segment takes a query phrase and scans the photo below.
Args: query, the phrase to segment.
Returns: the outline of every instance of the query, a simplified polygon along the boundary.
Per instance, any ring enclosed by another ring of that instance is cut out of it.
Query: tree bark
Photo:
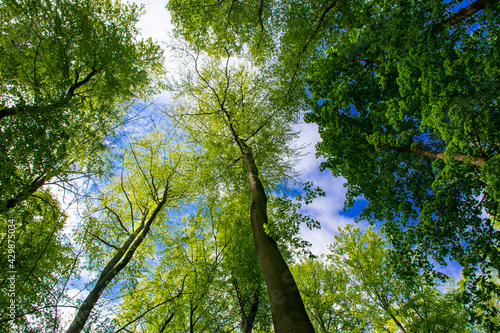
[[[477,12],[485,8],[487,5],[496,3],[500,0],[477,0],[466,7],[461,9],[457,12],[450,18],[444,22],[441,23],[434,26],[431,31],[434,33],[437,33],[444,30],[448,27],[453,25],[471,16]]]
[[[0,110],[0,120],[7,116],[14,115],[16,112],[17,111],[13,108],[5,108]]]
[[[150,216],[145,223],[148,211],[143,214],[143,218],[140,226],[128,238],[122,246],[104,268],[96,284],[89,294],[85,299],[79,309],[73,321],[67,331],[67,333],[81,333],[90,314],[101,295],[104,290],[116,275],[126,266],[133,256],[135,252],[150,231],[150,228],[157,215],[166,203],[168,194],[168,187],[166,187],[162,198]]]
[[[27,190],[20,193],[13,198],[7,200],[6,203],[5,208],[0,208],[0,213],[4,212],[10,209],[15,207],[19,202],[25,199],[34,193],[44,185],[46,180],[46,175],[37,178],[30,184],[28,189]]]
[[[259,303],[259,299],[256,291],[255,293],[254,291],[252,303],[249,313],[244,319],[242,333],[251,333],[253,326],[254,321],[258,310]]]
[[[420,149],[413,150],[409,147],[396,147],[385,145],[380,148],[382,150],[388,149],[392,149],[401,152],[411,153],[420,155],[428,158],[435,159],[439,159],[444,160],[445,157],[443,152],[439,152],[429,151],[424,149]],[[466,160],[473,165],[480,167],[486,162],[488,161],[488,158],[479,156],[472,156],[458,153],[460,154],[454,154],[453,159],[457,161],[463,162]]]
[[[251,224],[256,251],[268,292],[275,331],[277,333],[302,332],[300,333],[315,332],[312,324],[308,316],[296,284],[294,279],[274,240],[265,232],[264,225],[268,222],[267,213],[267,196],[258,176],[258,170],[254,161],[252,152],[245,142],[237,137],[234,137],[241,150],[242,156],[247,174],[247,180],[251,190],[252,196],[252,201],[250,210]]]
[[[172,314],[166,319],[164,323],[161,327],[159,331],[159,333],[160,333],[164,332],[168,324],[170,323],[174,316],[174,313],[170,313]]]

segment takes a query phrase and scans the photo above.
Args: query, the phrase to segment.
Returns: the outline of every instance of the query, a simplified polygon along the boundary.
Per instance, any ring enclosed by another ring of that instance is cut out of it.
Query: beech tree
[[[250,205],[250,220],[255,248],[268,293],[274,325],[276,332],[310,332],[314,330],[305,310],[294,280],[276,242],[266,231],[268,224],[267,194],[264,188],[265,184],[272,187],[286,179],[287,161],[282,160],[287,153],[293,155],[286,145],[293,136],[290,125],[294,114],[284,108],[274,109],[272,91],[266,89],[271,83],[250,68],[242,66],[233,67],[229,65],[230,57],[222,65],[213,60],[200,65],[199,56],[191,55],[195,65],[186,80],[179,83],[178,89],[184,102],[177,107],[175,111],[181,124],[185,130],[206,154],[203,158],[214,167],[226,164],[220,170],[231,168],[237,163],[243,162],[244,173],[231,171],[238,182],[233,184],[241,184],[242,176],[246,175],[246,181],[252,195],[252,201]],[[226,188],[230,190],[234,185]]]
[[[78,239],[85,248],[90,270],[98,271],[99,275],[88,295],[81,304],[67,332],[81,332],[95,305],[105,290],[122,270],[128,269],[127,277],[122,282],[137,279],[146,253],[151,251],[152,241],[147,237],[151,230],[162,229],[157,224],[168,224],[168,208],[177,209],[187,190],[187,184],[182,169],[183,158],[187,159],[188,153],[184,152],[181,144],[174,142],[172,137],[153,132],[143,138],[131,142],[129,148],[124,150],[121,170],[102,191],[94,207],[89,208],[84,224],[78,231]],[[131,268],[134,255],[140,262],[135,269]]]
[[[63,1],[42,0],[16,1],[7,0],[0,3],[0,46],[2,54],[0,61],[0,156],[0,212],[10,209],[56,176],[64,178],[67,174],[82,172],[101,172],[105,169],[102,154],[104,139],[122,119],[129,103],[135,98],[146,98],[161,86],[160,77],[163,73],[163,60],[161,48],[150,40],[139,40],[136,24],[142,12],[138,6],[119,2],[90,0],[80,1],[67,0]]]
[[[408,277],[415,265],[429,273],[433,270],[429,257],[446,266],[446,260],[456,261],[463,267],[466,286],[465,301],[472,306],[478,306],[487,321],[498,316],[496,308],[484,308],[488,298],[500,292],[498,284],[494,282],[500,267],[498,248],[500,234],[494,226],[499,206],[499,158],[500,140],[498,129],[500,119],[497,101],[500,90],[498,84],[498,4],[486,7],[482,15],[456,20],[458,14],[451,15],[447,9],[449,5],[441,2],[401,3],[397,6],[384,6],[357,28],[338,33],[337,41],[325,47],[325,56],[311,65],[309,85],[311,112],[305,116],[306,121],[317,123],[322,140],[317,146],[318,155],[328,158],[321,167],[331,169],[333,174],[347,178],[347,208],[353,206],[358,197],[362,196],[369,201],[358,218],[375,223],[381,220],[395,248],[394,258],[399,264],[399,273]]]

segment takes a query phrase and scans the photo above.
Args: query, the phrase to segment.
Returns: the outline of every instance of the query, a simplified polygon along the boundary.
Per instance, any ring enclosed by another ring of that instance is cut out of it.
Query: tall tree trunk
[[[144,212],[141,224],[128,238],[122,246],[104,268],[96,284],[89,294],[85,299],[79,309],[73,321],[67,331],[67,333],[81,333],[90,314],[102,293],[115,276],[125,267],[132,258],[135,252],[150,231],[150,228],[157,215],[166,203],[168,195],[168,185],[165,189],[162,199],[147,219],[148,211]]]
[[[252,152],[245,142],[235,136],[235,139],[241,150],[242,156],[247,174],[247,180],[251,190],[252,196],[252,201],[250,211],[252,231],[257,255],[266,285],[269,297],[275,332],[280,333],[301,332],[299,333],[315,332],[312,324],[308,316],[295,281],[287,265],[280,252],[276,243],[264,230],[264,225],[268,222],[267,213],[267,196],[258,176],[258,170],[254,161]]]

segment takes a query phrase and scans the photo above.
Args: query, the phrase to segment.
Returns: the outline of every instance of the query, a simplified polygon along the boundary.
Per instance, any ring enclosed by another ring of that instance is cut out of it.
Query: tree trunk
[[[420,149],[413,150],[409,147],[394,147],[387,145],[385,145],[380,148],[381,150],[388,149],[393,149],[402,152],[418,154],[425,157],[433,159],[439,159],[444,160],[445,157],[443,152],[439,152],[429,151],[424,149]],[[486,162],[488,161],[488,158],[479,156],[471,156],[459,153],[454,155],[453,158],[454,160],[462,162],[466,160],[473,165],[480,167]]]
[[[170,323],[174,316],[174,313],[172,313],[166,320],[162,326],[161,327],[159,331],[159,333],[163,333],[165,330],[168,324]]]
[[[308,316],[302,301],[301,297],[294,279],[274,240],[265,232],[264,226],[267,222],[267,196],[258,176],[258,170],[254,161],[252,151],[243,141],[236,137],[235,139],[240,147],[247,175],[247,180],[251,190],[252,196],[252,201],[250,210],[252,231],[257,255],[266,285],[269,296],[270,303],[275,332],[280,333],[301,332],[299,333],[314,332],[314,329]]]
[[[0,208],[0,213],[7,211],[12,208],[13,208],[21,201],[27,198],[34,193],[44,185],[46,180],[46,175],[39,177],[32,182],[29,186],[27,190],[20,193],[13,198],[7,200],[4,208]]]
[[[252,303],[249,313],[244,319],[242,333],[251,333],[253,327],[253,323],[255,319],[258,309],[259,303],[259,299],[256,291],[255,293],[254,291]]]
[[[393,321],[399,329],[399,331],[403,333],[407,333],[407,332],[399,320],[391,313],[389,313],[389,315]]]
[[[16,112],[15,108],[5,108],[0,110],[0,120],[8,116],[14,115]]]

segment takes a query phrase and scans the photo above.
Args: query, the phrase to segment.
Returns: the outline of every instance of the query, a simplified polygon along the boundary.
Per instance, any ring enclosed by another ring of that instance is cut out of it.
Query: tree
[[[336,40],[324,47],[325,55],[310,66],[308,86],[312,111],[304,119],[318,124],[322,140],[317,146],[318,155],[328,158],[321,167],[331,169],[333,174],[347,178],[347,208],[353,205],[356,198],[363,196],[368,202],[359,217],[374,223],[382,221],[396,252],[393,257],[399,264],[399,273],[408,277],[414,264],[428,272],[432,271],[429,256],[442,265],[448,260],[454,260],[464,267],[468,305],[484,307],[491,296],[499,293],[498,285],[492,282],[500,267],[498,252],[499,232],[494,226],[499,206],[498,193],[499,148],[498,75],[498,4],[487,6],[480,16],[465,16],[463,20],[457,19],[463,11],[453,15],[449,12],[450,4],[435,1],[422,3],[401,2],[397,5],[381,5],[357,27],[337,32]],[[486,321],[499,315],[494,307],[481,309]]]
[[[182,145],[174,142],[174,138],[152,132],[147,136],[132,143],[123,153],[123,161],[120,174],[116,175],[100,195],[97,207],[88,211],[85,225],[80,231],[80,240],[86,248],[91,267],[100,271],[99,277],[80,307],[67,331],[68,333],[81,332],[94,307],[104,291],[118,274],[127,267],[136,253],[142,258],[150,245],[143,245],[147,236],[159,221],[166,222],[166,208],[177,208],[186,191],[186,180],[182,171],[182,158],[188,156],[183,151]],[[137,279],[137,272],[128,279]]]
[[[276,332],[309,332],[314,330],[305,310],[294,280],[281,254],[275,241],[265,230],[268,223],[267,196],[263,183],[267,182],[272,186],[271,180],[276,179],[275,184],[281,183],[285,179],[283,157],[288,153],[286,144],[293,135],[289,126],[291,116],[287,109],[274,109],[273,96],[267,88],[270,83],[243,65],[232,69],[229,65],[229,57],[222,67],[216,62],[209,62],[200,69],[197,56],[193,56],[194,66],[192,74],[178,86],[182,96],[189,101],[177,107],[176,112],[186,131],[206,152],[206,157],[213,168],[225,162],[223,170],[242,160],[247,182],[252,195],[252,201],[250,207],[250,217],[255,248],[267,289]],[[241,184],[242,173],[234,173],[236,182],[228,189]],[[263,182],[259,176],[259,168],[263,171]]]
[[[499,171],[498,144],[498,0],[476,1],[456,12],[451,11],[460,1],[396,1],[322,2],[272,1],[197,3],[189,5],[180,0],[168,3],[178,33],[194,44],[199,43],[212,53],[225,52],[219,45],[227,39],[232,50],[245,54],[271,76],[282,93],[282,103],[298,103],[305,84],[309,92],[305,97],[313,111],[305,117],[307,121],[317,123],[323,140],[318,146],[318,154],[328,159],[321,168],[330,168],[335,175],[345,177],[348,182],[347,208],[353,205],[357,197],[363,195],[369,202],[360,216],[374,222],[382,219],[398,254],[392,257],[400,263],[400,274],[408,276],[410,269],[405,263],[416,263],[427,272],[432,271],[429,255],[443,265],[447,258],[458,261],[465,269],[467,289],[473,293],[466,302],[486,305],[485,299],[498,292],[497,284],[489,282],[498,271],[498,231],[493,226],[498,215]],[[484,210],[492,219],[480,217]],[[492,307],[490,319],[497,315]]]
[[[136,24],[142,12],[137,6],[119,2],[90,0],[76,1],[29,0],[20,2],[8,0],[0,3],[0,19],[2,23],[0,42],[3,56],[0,60],[0,156],[0,212],[8,210],[35,192],[57,175],[67,179],[68,174],[79,172],[101,172],[105,169],[102,154],[104,138],[110,134],[127,109],[127,104],[134,98],[146,98],[161,85],[159,79],[163,72],[162,53],[159,47],[150,40],[139,40]]]

